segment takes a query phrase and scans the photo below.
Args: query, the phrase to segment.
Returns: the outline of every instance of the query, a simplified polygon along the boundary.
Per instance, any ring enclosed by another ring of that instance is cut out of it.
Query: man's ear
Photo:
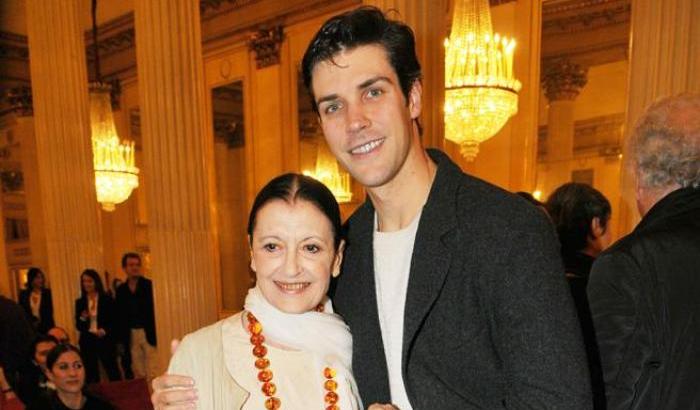
[[[408,106],[411,117],[411,119],[416,119],[420,116],[422,109],[422,82],[418,79],[413,82],[413,83],[409,92],[408,97]]]
[[[332,268],[332,278],[336,278],[339,276],[342,263],[345,245],[345,241],[341,240],[336,253]]]
[[[249,248],[250,265],[250,269],[254,272],[256,272],[255,262],[253,256],[252,241],[252,237],[249,235],[247,235],[248,242]]]
[[[599,217],[594,217],[591,221],[590,231],[592,236],[594,240],[602,236],[605,232],[605,228],[602,226],[601,221]]]

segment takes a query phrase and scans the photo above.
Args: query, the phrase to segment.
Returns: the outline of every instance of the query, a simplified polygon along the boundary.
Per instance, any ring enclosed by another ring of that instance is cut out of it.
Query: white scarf
[[[315,358],[321,366],[330,366],[336,370],[339,375],[350,381],[353,393],[357,395],[358,390],[351,372],[352,360],[352,337],[348,327],[340,316],[334,313],[329,298],[324,299],[324,312],[311,311],[299,314],[293,314],[282,312],[267,301],[259,289],[255,287],[249,290],[245,300],[244,309],[252,313],[264,328],[265,337],[277,343],[293,349],[307,352]]]

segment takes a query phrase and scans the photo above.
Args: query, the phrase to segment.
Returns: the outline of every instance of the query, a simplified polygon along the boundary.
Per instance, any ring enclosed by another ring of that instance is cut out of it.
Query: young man
[[[302,71],[330,149],[342,165],[367,189],[369,199],[349,220],[345,261],[333,300],[353,333],[353,369],[363,403],[394,403],[400,410],[433,408],[448,409],[586,409],[591,407],[591,395],[579,327],[560,261],[555,235],[545,215],[516,197],[465,174],[441,152],[421,147],[419,119],[422,101],[421,73],[411,29],[402,23],[389,20],[376,8],[361,8],[328,20],[317,34],[304,55]],[[163,396],[153,395],[156,405],[186,399],[186,394]],[[165,387],[182,381],[174,378],[155,387]]]
[[[131,360],[131,369],[135,378],[145,378],[149,380],[156,376],[157,367],[156,340],[152,284],[151,281],[142,276],[140,255],[133,253],[125,253],[122,258],[122,267],[128,279],[117,288],[116,295],[117,312],[120,316],[119,319],[122,343],[129,348]],[[127,378],[129,374],[129,368],[122,362]]]
[[[412,31],[405,24],[389,20],[375,8],[362,8],[328,20],[319,31],[304,55],[302,70],[328,144],[340,163],[367,189],[369,200],[349,219],[345,264],[333,298],[339,312],[347,320],[354,337],[353,369],[364,402],[392,402],[402,410],[414,408],[535,408],[582,409],[591,407],[591,396],[580,332],[559,259],[556,239],[545,215],[510,194],[465,174],[442,152],[422,148],[418,119],[421,112],[422,90]]]

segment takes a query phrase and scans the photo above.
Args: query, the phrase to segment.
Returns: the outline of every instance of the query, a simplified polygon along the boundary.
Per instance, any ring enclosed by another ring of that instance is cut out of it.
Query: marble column
[[[700,93],[700,23],[700,3],[696,0],[635,0],[632,9],[629,84],[625,133],[626,137],[623,146],[623,169],[621,180],[621,190],[622,196],[618,236],[622,236],[630,232],[640,219],[635,204],[635,177],[631,171],[627,153],[629,136],[634,126],[646,107],[659,98],[686,92]]]
[[[546,65],[543,70],[542,85],[549,103],[548,108],[548,116],[546,150],[546,160],[547,168],[546,175],[541,175],[545,180],[543,184],[539,184],[545,195],[549,195],[554,189],[563,184],[571,181],[571,162],[573,158],[574,144],[574,106],[576,97],[587,82],[587,69],[563,60]]]
[[[103,259],[98,205],[95,192],[89,121],[89,112],[83,20],[87,12],[82,2],[55,0],[26,0],[26,9],[28,37],[38,172],[48,264],[48,275],[52,288],[56,323],[69,330],[74,329],[73,320],[74,300],[79,292],[79,274],[85,267],[102,271]]]
[[[181,337],[216,320],[214,241],[211,219],[210,176],[207,165],[213,162],[213,145],[205,136],[203,63],[202,54],[199,3],[191,0],[150,0],[135,2],[135,24],[139,95],[143,144],[144,172],[148,182],[145,186],[149,222],[148,227],[156,319],[160,364],[164,367],[169,357],[170,339]]]
[[[443,42],[447,35],[447,27],[449,20],[449,0],[418,1],[412,0],[364,0],[363,4],[377,7],[385,11],[390,18],[401,20],[412,28],[416,37],[416,48],[423,75],[423,110],[420,119],[423,130],[423,143],[427,147],[443,148],[444,122],[443,106],[444,102],[444,57],[445,53]]]

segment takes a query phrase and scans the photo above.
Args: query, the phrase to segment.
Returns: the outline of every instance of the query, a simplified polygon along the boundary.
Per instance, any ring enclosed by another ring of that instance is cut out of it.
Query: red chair
[[[90,385],[87,389],[92,393],[108,401],[115,406],[117,410],[154,410],[150,400],[150,394],[147,383],[144,379],[134,379],[121,381],[97,383]]]
[[[8,400],[7,401],[4,397],[4,393],[0,393],[0,410],[24,410],[25,407],[19,399],[15,398]]]

